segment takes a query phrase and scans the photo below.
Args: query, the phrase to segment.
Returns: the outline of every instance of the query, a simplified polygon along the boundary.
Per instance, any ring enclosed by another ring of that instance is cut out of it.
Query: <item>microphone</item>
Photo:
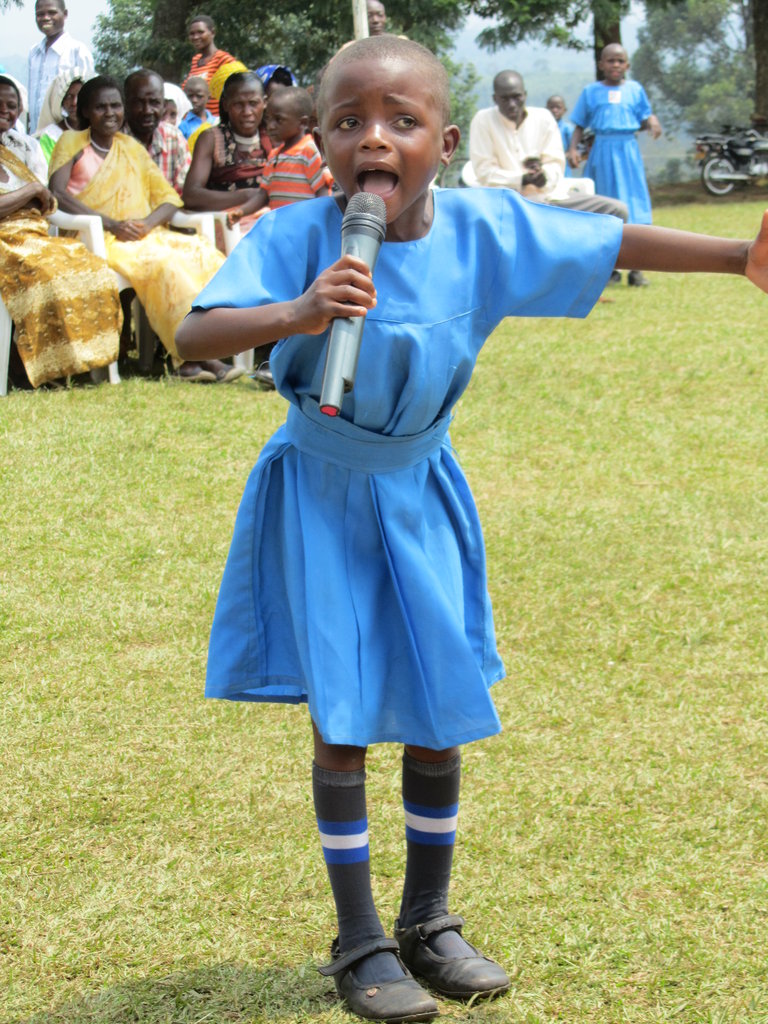
[[[340,411],[344,394],[352,390],[358,361],[365,316],[333,319],[327,350],[319,406],[322,413],[335,417]],[[372,193],[360,192],[353,195],[348,202],[343,218],[341,231],[342,255],[350,254],[360,259],[373,271],[386,230],[386,207],[380,196]]]

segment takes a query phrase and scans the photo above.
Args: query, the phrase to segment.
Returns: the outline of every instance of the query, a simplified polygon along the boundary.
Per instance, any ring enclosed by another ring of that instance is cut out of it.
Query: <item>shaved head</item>
[[[356,41],[338,51],[324,69],[318,91],[317,102],[318,119],[322,119],[330,88],[338,72],[352,63],[375,61],[381,63],[394,62],[410,64],[426,73],[432,83],[428,97],[440,111],[445,126],[450,122],[450,84],[446,70],[438,58],[426,48],[413,41],[390,35],[379,35]]]

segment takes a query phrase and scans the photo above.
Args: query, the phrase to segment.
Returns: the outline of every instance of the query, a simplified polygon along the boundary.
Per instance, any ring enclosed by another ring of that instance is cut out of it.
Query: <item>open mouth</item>
[[[357,179],[358,185],[361,191],[369,192],[380,196],[384,198],[391,194],[395,189],[398,183],[398,176],[392,172],[380,170],[368,170],[360,173]]]

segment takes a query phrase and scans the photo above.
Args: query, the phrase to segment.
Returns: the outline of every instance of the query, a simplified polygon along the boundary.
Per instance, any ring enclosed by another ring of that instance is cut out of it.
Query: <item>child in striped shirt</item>
[[[313,108],[312,98],[306,90],[298,87],[282,87],[276,89],[270,97],[264,119],[267,133],[276,148],[265,165],[259,194],[230,212],[227,219],[231,227],[243,218],[268,206],[273,209],[303,200],[330,194],[332,177],[308,130]]]

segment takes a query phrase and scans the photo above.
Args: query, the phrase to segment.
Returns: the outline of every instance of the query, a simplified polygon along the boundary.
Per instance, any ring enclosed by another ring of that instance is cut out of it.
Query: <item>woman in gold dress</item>
[[[129,280],[152,326],[173,359],[176,376],[191,382],[228,382],[243,374],[242,370],[217,360],[186,363],[179,359],[174,338],[176,330],[190,308],[193,300],[223,263],[223,257],[206,239],[171,231],[166,226],[182,202],[140,143],[121,133],[124,110],[119,84],[113,79],[101,75],[84,84],[78,96],[78,114],[86,130],[65,133],[57,143],[50,160],[50,186],[62,209],[72,213],[99,213],[103,222],[108,265]]]
[[[15,341],[29,381],[35,387],[52,380],[105,366],[117,359],[121,318],[120,305],[115,280],[104,261],[90,253],[78,240],[50,237],[46,217],[56,209],[56,199],[35,174],[45,175],[45,163],[38,145],[12,128],[21,112],[20,93],[12,80],[0,75],[0,295],[15,326]]]

